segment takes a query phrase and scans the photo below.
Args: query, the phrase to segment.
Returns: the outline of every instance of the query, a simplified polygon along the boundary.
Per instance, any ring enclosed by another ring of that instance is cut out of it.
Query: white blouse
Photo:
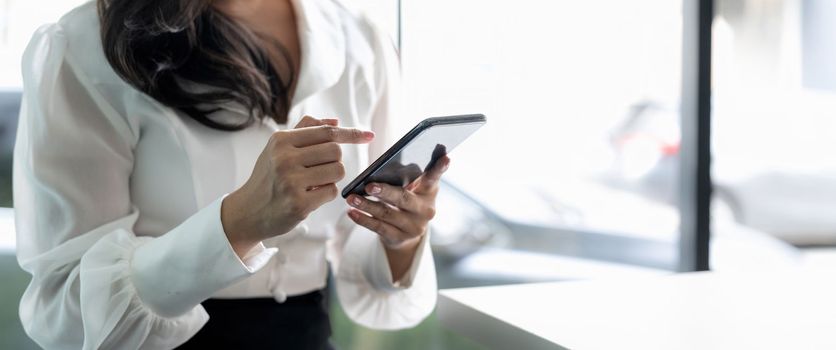
[[[117,76],[104,57],[95,2],[89,2],[36,32],[23,58],[24,94],[14,160],[14,194],[19,263],[33,278],[20,303],[20,316],[26,332],[41,346],[49,349],[148,348],[172,348],[188,340],[209,320],[200,302],[208,298],[272,297],[279,301],[325,287],[329,260],[334,273],[338,298],[349,317],[360,324],[380,329],[397,329],[416,325],[432,311],[436,300],[435,269],[426,238],[406,278],[393,284],[386,256],[377,234],[356,225],[346,215],[347,206],[341,197],[321,207],[291,232],[265,241],[239,260],[225,237],[219,216],[222,197],[244,184],[272,132],[294,125],[304,115],[339,118],[341,126],[371,128],[379,135],[372,145],[342,145],[346,174],[357,174],[389,141],[386,118],[396,115],[397,59],[392,45],[361,16],[333,0],[295,0],[302,57],[299,79],[286,126],[269,120],[234,133],[211,129],[137,91]],[[214,118],[241,118],[243,111],[233,105],[224,105]],[[337,185],[342,188],[352,175]]]

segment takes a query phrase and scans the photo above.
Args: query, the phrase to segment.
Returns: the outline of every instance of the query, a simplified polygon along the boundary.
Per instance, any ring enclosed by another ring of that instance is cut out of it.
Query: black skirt
[[[298,296],[288,297],[284,303],[279,303],[271,298],[229,299],[209,299],[202,303],[210,318],[206,325],[193,337],[177,349],[332,349],[329,340],[331,333],[328,311],[327,291],[320,290]]]

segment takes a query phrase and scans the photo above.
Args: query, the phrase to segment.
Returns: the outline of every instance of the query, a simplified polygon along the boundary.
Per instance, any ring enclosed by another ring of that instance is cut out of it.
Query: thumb
[[[412,189],[413,191],[418,193],[431,192],[435,191],[437,188],[442,175],[448,169],[450,162],[450,158],[445,155],[439,159],[434,166],[423,174],[422,175],[417,183]]]

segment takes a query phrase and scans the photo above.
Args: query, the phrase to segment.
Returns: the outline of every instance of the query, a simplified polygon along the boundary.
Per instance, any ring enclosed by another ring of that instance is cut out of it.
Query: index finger
[[[305,115],[297,124],[294,129],[317,126],[324,125],[330,125],[334,126],[338,125],[339,121],[338,119],[329,118],[319,119],[313,117],[309,115]]]
[[[289,139],[290,143],[297,147],[304,147],[329,142],[353,144],[361,144],[370,142],[374,138],[375,134],[371,131],[367,131],[354,128],[347,128],[329,125],[321,125],[323,126],[309,127],[289,130]]]

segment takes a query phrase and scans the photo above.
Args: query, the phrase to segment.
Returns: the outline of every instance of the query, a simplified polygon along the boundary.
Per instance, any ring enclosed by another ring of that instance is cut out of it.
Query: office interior
[[[444,176],[430,233],[441,297],[435,312],[415,328],[396,331],[373,330],[351,323],[337,302],[330,303],[333,345],[345,349],[465,349],[504,348],[489,335],[509,326],[507,340],[524,348],[606,348],[621,341],[625,348],[696,348],[688,339],[700,339],[707,348],[762,348],[763,343],[743,339],[749,332],[714,331],[712,321],[750,327],[751,334],[788,339],[799,348],[832,348],[836,343],[825,334],[836,325],[836,304],[815,292],[825,290],[836,273],[836,4],[829,0],[516,0],[340,0],[362,9],[386,32],[399,51],[406,114],[395,119],[396,134],[401,134],[426,117],[473,113],[487,114],[489,123],[451,153],[453,167]],[[17,305],[30,278],[16,262],[12,178],[12,156],[21,96],[20,57],[32,33],[43,23],[52,22],[85,0],[0,0],[0,282],[0,349],[37,349],[20,324]],[[775,310],[772,322],[745,311],[725,313],[724,304],[705,305],[706,314],[662,314],[683,328],[666,328],[665,342],[653,342],[652,328],[645,333],[618,334],[605,343],[607,322],[583,317],[592,314],[629,322],[631,313],[681,307],[686,311],[713,298],[758,298],[772,283],[782,285],[781,294],[761,300],[760,308]],[[498,296],[497,305],[539,295],[520,316],[545,320],[546,333],[483,311],[489,325],[478,318],[482,292]],[[621,286],[664,286],[681,282],[700,293],[678,288],[647,290],[654,298],[624,297]],[[607,305],[608,310],[582,309],[544,314],[535,311],[559,298],[561,308],[574,302],[588,306]],[[529,286],[519,290],[491,294],[494,286]],[[525,289],[537,285],[551,287],[549,294]],[[757,287],[713,289],[725,283]],[[636,299],[637,308],[622,307]],[[769,334],[776,328],[788,334]]]

